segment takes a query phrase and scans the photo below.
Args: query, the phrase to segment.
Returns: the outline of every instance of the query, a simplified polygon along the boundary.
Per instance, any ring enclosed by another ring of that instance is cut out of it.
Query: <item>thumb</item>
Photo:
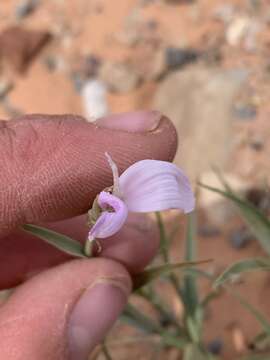
[[[17,288],[7,302],[1,307],[0,316],[0,338],[1,358],[12,360],[64,360],[69,359],[86,360],[93,349],[103,338],[121,313],[131,289],[131,280],[126,270],[119,264],[110,260],[100,259],[75,260],[44,272]]]

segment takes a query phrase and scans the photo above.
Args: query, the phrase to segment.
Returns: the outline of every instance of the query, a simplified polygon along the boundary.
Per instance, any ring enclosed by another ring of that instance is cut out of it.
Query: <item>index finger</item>
[[[139,112],[117,115],[104,119],[96,123],[88,123],[82,118],[70,115],[53,116],[45,115],[31,115],[13,121],[0,123],[0,166],[2,170],[0,174],[0,237],[6,235],[21,224],[28,223],[55,221],[71,217],[85,212],[89,209],[96,194],[112,183],[111,173],[103,153],[108,152],[113,157],[121,172],[134,162],[146,158],[170,161],[174,156],[177,144],[177,139],[174,127],[167,118],[156,112]]]

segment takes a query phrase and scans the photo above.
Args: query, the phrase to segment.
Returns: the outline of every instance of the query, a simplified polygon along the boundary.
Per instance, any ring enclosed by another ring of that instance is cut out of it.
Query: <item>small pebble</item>
[[[233,116],[240,120],[246,120],[244,121],[254,120],[257,114],[257,110],[255,106],[251,105],[235,105],[233,108]]]
[[[84,85],[85,81],[85,80],[81,74],[74,72],[75,73],[71,73],[70,77],[73,84],[74,88],[77,93],[81,93],[81,91]]]
[[[57,66],[57,61],[55,57],[53,56],[47,56],[43,61],[46,66],[48,70],[52,72],[56,70]]]
[[[264,147],[264,140],[258,135],[256,136],[255,136],[251,139],[249,143],[250,147],[256,151],[262,151]]]
[[[59,71],[64,71],[68,69],[68,66],[65,60],[60,56],[53,55],[49,55],[42,59],[44,64],[50,72]]]
[[[9,92],[13,89],[14,85],[11,81],[5,79],[1,79],[0,82],[0,100],[3,100]]]
[[[92,54],[86,56],[84,62],[84,71],[86,76],[88,77],[97,76],[98,71],[102,62],[102,60],[97,56]]]
[[[234,18],[229,25],[225,33],[225,37],[227,42],[230,46],[238,46],[242,40],[246,37],[252,23],[250,18],[246,16],[240,16],[235,18]]]
[[[221,352],[223,347],[223,343],[221,339],[217,338],[218,339],[215,339],[209,343],[208,342],[207,348],[209,352],[215,355],[219,355]]]
[[[237,249],[241,249],[245,247],[253,238],[253,236],[248,232],[246,228],[242,228],[234,230],[233,230],[229,236],[229,241],[233,248]]]
[[[15,15],[17,19],[22,19],[30,15],[36,8],[40,0],[25,0],[18,4],[15,10]]]
[[[173,69],[181,67],[193,62],[194,62],[198,59],[200,55],[198,51],[190,48],[182,48],[168,47],[166,50],[165,57],[167,66],[169,69]]]
[[[11,102],[9,98],[5,97],[2,101],[2,104],[1,104],[3,108],[6,113],[10,118],[15,118],[24,115],[24,112],[20,109],[14,106]]]

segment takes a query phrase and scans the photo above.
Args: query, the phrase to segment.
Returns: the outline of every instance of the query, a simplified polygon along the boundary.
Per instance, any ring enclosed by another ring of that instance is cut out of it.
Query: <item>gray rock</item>
[[[231,108],[235,98],[240,88],[246,77],[245,72],[241,70],[225,71],[221,71],[215,68],[207,68],[200,65],[190,66],[184,70],[171,73],[162,81],[155,95],[153,103],[153,107],[167,115],[173,121],[179,135],[180,146],[175,158],[175,162],[184,168],[192,179],[195,180],[204,172],[209,170],[211,166],[216,165],[222,170],[225,168],[232,148],[234,136],[233,126],[234,120],[231,113]]]
[[[218,339],[215,339],[208,343],[207,348],[209,352],[215,355],[219,355],[221,352],[223,347],[223,343],[222,339],[216,338]]]
[[[200,54],[197,50],[190,48],[183,48],[169,47],[165,50],[165,54],[166,64],[169,70],[170,69],[174,69],[182,67],[190,63],[194,62],[199,59]]]
[[[235,104],[232,109],[233,114],[236,118],[237,119],[246,121],[255,119],[257,114],[257,109],[254,105],[244,104]]]

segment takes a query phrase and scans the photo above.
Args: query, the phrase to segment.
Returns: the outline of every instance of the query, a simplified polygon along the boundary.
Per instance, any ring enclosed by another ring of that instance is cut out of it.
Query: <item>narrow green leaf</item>
[[[149,284],[149,286],[138,289],[137,294],[141,296],[152,304],[162,317],[164,319],[175,326],[179,334],[183,334],[185,332],[183,328],[181,326],[179,322],[179,319],[171,312],[169,307],[168,305],[153,288],[152,284]]]
[[[189,316],[193,317],[199,302],[197,287],[196,278],[197,278],[196,274],[186,273],[184,277],[184,285],[182,291],[182,299],[185,305],[186,311]],[[196,238],[195,240],[196,227],[195,223],[196,221],[194,212],[188,215],[188,223],[186,235],[186,249],[185,260],[188,262],[196,260]]]
[[[162,327],[157,323],[134,306],[130,303],[128,303],[125,308],[120,318],[122,321],[130,325],[139,329],[144,332],[149,333],[159,333],[162,331]]]
[[[23,225],[23,230],[41,239],[68,254],[81,258],[86,257],[83,250],[83,246],[77,241],[71,238],[51,230],[38,226],[30,224]]]
[[[164,223],[160,212],[156,212],[156,215],[159,228],[160,240],[160,252],[164,263],[166,264],[170,263],[169,248],[170,243],[172,240],[172,236],[174,236],[174,233],[171,233],[168,237],[167,235]],[[177,277],[174,273],[170,273],[169,275],[169,279],[172,285],[175,289],[177,293],[181,296],[181,291],[179,283],[179,279]]]
[[[171,264],[167,264],[159,266],[146,270],[143,272],[134,276],[133,279],[134,290],[138,290],[138,289],[159,277],[163,275],[169,274],[174,271],[180,269],[184,270],[198,265],[207,263],[213,260],[202,260],[204,261],[190,262],[177,263]]]
[[[231,278],[232,276],[241,274],[241,273],[253,271],[258,270],[270,270],[270,258],[249,258],[251,259],[247,259],[239,261],[230,266],[215,280],[214,285],[215,288],[223,284]]]
[[[254,349],[262,350],[263,351],[267,349],[269,349],[270,341],[270,334],[265,332],[266,331],[263,331],[258,334],[257,335],[251,342],[252,345]]]
[[[113,360],[112,356],[111,355],[105,340],[101,343],[101,347],[105,360]]]
[[[264,331],[269,335],[270,335],[270,322],[266,319],[264,315],[259,312],[254,306],[249,303],[237,292],[231,289],[226,288],[228,289],[226,290],[239,301],[243,307],[245,307],[257,320],[261,325]]]
[[[177,337],[169,332],[165,330],[158,324],[151,319],[151,318],[144,314],[130,303],[128,303],[125,308],[123,313],[120,318],[124,322],[141,330],[144,332],[149,333],[159,334],[161,338],[161,342],[166,346],[170,346],[175,347],[179,349],[183,349],[187,343],[187,339],[183,336],[181,337]]]
[[[214,290],[210,291],[201,301],[200,304],[203,309],[213,300],[217,298],[220,294],[220,291],[218,290]]]
[[[231,191],[229,192],[199,183],[199,185],[211,191],[218,193],[224,197],[232,201],[237,207],[241,214],[253,233],[257,238],[264,250],[270,255],[270,220],[264,215],[254,206],[249,202],[243,199],[239,198],[236,194]]]

